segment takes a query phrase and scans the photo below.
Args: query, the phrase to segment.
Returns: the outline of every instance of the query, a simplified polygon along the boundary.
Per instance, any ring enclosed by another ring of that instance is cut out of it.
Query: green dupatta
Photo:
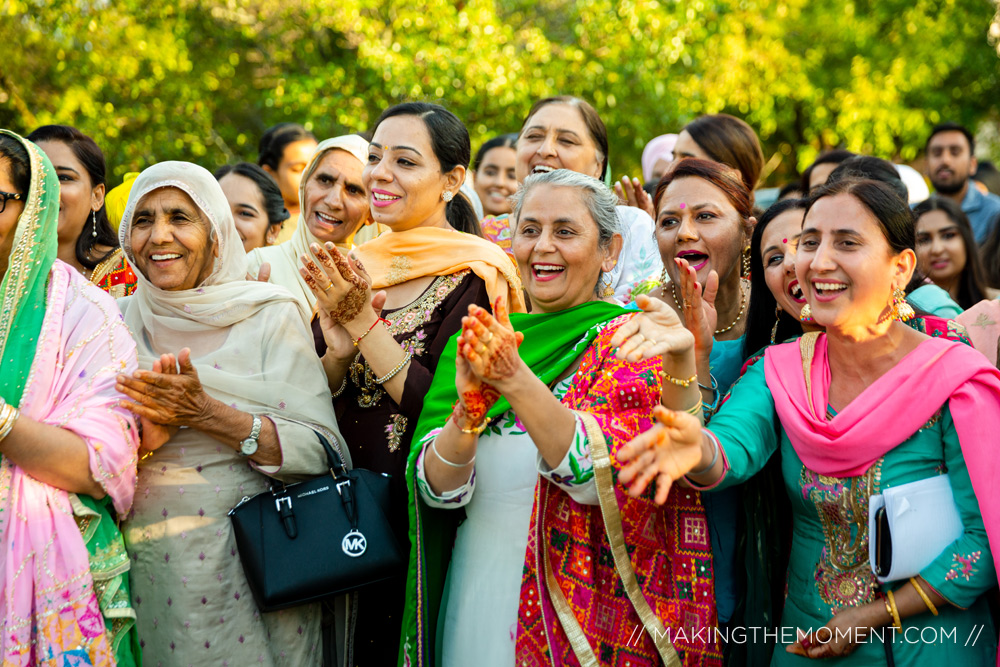
[[[449,341],[440,358],[414,433],[406,469],[410,526],[409,533],[411,550],[407,578],[406,600],[400,644],[400,666],[432,667],[439,609],[459,512],[428,507],[420,503],[416,483],[415,463],[420,453],[422,440],[432,430],[445,424],[458,397],[455,382],[458,331]],[[518,353],[535,375],[545,384],[553,382],[591,345],[606,323],[633,310],[601,301],[592,301],[560,312],[537,314],[511,314],[510,319],[514,330],[525,334]],[[510,409],[510,403],[502,397],[487,414],[491,420]]]
[[[0,396],[11,405],[20,405],[33,363],[47,308],[49,276],[57,256],[58,244],[57,232],[60,197],[58,176],[48,157],[33,143],[10,131],[0,130],[4,134],[17,140],[27,150],[31,175],[23,211],[18,220],[6,273],[0,283]],[[112,503],[108,496],[99,502],[87,495],[77,495],[82,506],[74,502],[71,494],[71,501],[89,554],[95,589],[118,666],[139,665],[141,655],[133,619],[121,613],[131,607],[127,571],[122,571],[122,557],[127,562],[123,541],[111,511]]]
[[[59,182],[53,166],[45,154],[34,144],[7,130],[0,130],[2,134],[12,137],[24,146],[29,156],[31,176],[23,211],[18,220],[7,269],[0,286],[0,394],[6,402],[16,406],[20,404],[34,358],[46,310],[48,278],[57,254],[57,231],[59,207]]]

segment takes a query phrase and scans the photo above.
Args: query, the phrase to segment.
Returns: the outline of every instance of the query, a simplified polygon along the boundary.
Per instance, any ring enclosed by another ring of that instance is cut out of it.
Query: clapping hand
[[[207,415],[210,400],[199,380],[198,375],[190,359],[190,350],[184,347],[176,358],[171,354],[163,355],[159,361],[155,361],[151,371],[137,370],[132,376],[118,375],[116,389],[132,400],[122,400],[119,404],[139,417],[143,427],[143,449],[151,451],[161,446],[175,433],[178,427],[195,425]],[[151,430],[147,434],[147,423]]]
[[[655,479],[656,483],[655,501],[659,506],[666,502],[672,483],[696,467],[702,458],[702,446],[703,438],[700,421],[689,413],[672,411],[657,405],[652,412],[656,421],[651,428],[637,436],[616,452],[616,459],[624,466],[618,474],[618,481],[628,487],[630,496],[637,497],[643,494],[650,483]]]
[[[517,351],[518,347],[523,340],[523,334],[514,331],[505,307],[498,297],[494,306],[495,317],[486,310],[473,304],[469,306],[469,315],[462,318],[462,332],[459,342],[459,354],[468,362],[470,371],[481,380],[502,389],[504,383],[512,378],[524,365]]]
[[[717,312],[715,306],[715,300],[718,292],[719,280],[718,274],[714,270],[710,271],[703,292],[695,271],[684,258],[674,258],[678,268],[681,303],[685,326],[693,334],[696,353],[698,357],[707,359],[711,352],[717,323]]]

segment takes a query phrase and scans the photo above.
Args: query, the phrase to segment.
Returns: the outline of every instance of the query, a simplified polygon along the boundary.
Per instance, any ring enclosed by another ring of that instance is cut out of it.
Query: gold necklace
[[[726,332],[734,328],[741,320],[745,311],[747,300],[747,294],[750,289],[744,289],[748,283],[744,277],[740,279],[741,302],[740,309],[734,321],[728,326],[724,328],[715,330],[714,335],[718,335]],[[670,283],[672,297],[678,309],[682,311],[683,308],[676,294],[675,288],[675,284],[672,280]]]

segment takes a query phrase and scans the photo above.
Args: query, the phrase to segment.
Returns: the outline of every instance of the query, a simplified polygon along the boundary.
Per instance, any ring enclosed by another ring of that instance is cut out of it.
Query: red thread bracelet
[[[371,326],[366,332],[353,341],[354,346],[357,347],[361,340],[367,336],[375,327],[379,322],[382,322],[389,326],[390,322],[383,318],[379,317]]]

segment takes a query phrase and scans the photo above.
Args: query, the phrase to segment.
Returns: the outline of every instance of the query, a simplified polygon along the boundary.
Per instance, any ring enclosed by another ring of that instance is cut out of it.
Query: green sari
[[[32,370],[48,307],[48,290],[57,252],[57,232],[60,190],[58,178],[50,161],[37,146],[9,131],[0,130],[4,134],[17,140],[27,151],[32,172],[23,212],[19,217],[7,269],[0,287],[0,394],[7,403],[20,406]],[[91,576],[109,642],[118,665],[139,665],[141,658],[128,584],[128,556],[114,517],[111,497],[98,501],[88,496],[69,494],[70,502],[88,552]]]
[[[430,508],[420,503],[416,482],[415,464],[421,450],[421,441],[430,431],[445,424],[458,397],[454,371],[457,354],[458,331],[451,339],[442,354],[415,430],[406,470],[409,506],[411,555],[407,575],[407,590],[400,644],[400,665],[430,667],[435,664],[435,643],[439,610],[459,512]],[[519,349],[520,357],[544,384],[551,384],[588,349],[607,323],[632,310],[600,301],[592,301],[560,312],[537,314],[511,314],[510,319],[514,330],[524,333],[524,340]],[[510,409],[510,403],[502,397],[489,411],[488,418],[495,418]]]

